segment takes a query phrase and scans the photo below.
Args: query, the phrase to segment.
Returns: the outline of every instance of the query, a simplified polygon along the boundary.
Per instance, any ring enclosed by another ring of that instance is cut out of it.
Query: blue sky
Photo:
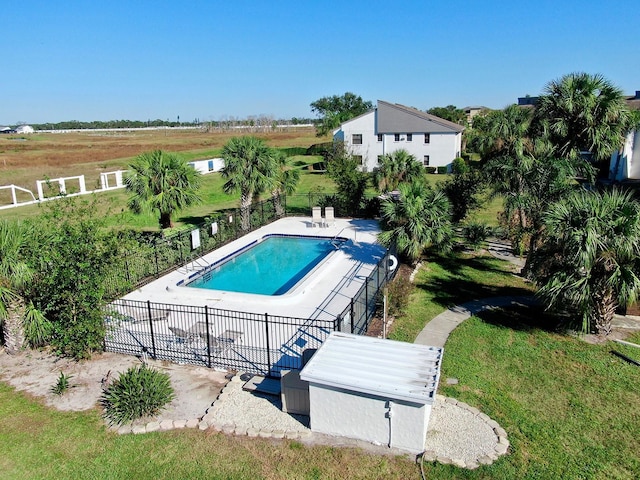
[[[33,0],[5,5],[0,13],[0,27],[4,44],[1,54],[0,124],[127,119],[214,120],[263,114],[277,118],[313,117],[309,104],[323,96],[352,92],[374,102],[379,99],[424,109],[451,104],[458,106],[482,105],[497,109],[517,101],[517,96],[540,94],[548,82],[574,70],[602,74],[629,95],[640,89],[640,36],[637,28],[640,15],[637,1],[455,1],[270,1],[80,1],[66,2]]]

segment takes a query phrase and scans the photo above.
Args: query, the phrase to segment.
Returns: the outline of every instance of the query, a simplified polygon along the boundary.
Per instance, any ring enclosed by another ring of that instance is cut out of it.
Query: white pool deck
[[[287,217],[274,222],[240,238],[126,295],[124,300],[149,301],[158,303],[209,307],[219,309],[311,319],[332,320],[345,309],[384,255],[387,250],[376,242],[380,227],[375,220],[347,219],[336,218],[335,224],[327,226],[312,226],[311,217]],[[288,293],[278,296],[250,294],[194,288],[176,285],[181,281],[252,242],[270,234],[310,235],[331,238],[338,236],[349,240],[331,254]]]

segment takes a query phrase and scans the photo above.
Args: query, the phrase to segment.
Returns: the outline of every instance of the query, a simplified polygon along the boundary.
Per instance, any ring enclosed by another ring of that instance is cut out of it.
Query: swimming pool
[[[303,279],[318,265],[345,242],[346,238],[332,238],[307,236],[275,235],[267,235],[220,260],[207,268],[193,279],[184,284],[185,287],[275,296],[282,295],[288,292]]]

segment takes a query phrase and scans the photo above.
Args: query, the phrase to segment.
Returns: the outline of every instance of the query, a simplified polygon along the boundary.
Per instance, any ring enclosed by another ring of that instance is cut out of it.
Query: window
[[[426,144],[430,143],[430,133],[425,133],[424,136],[424,143]]]
[[[359,165],[363,165],[363,156],[359,155],[354,155],[353,157]]]
[[[430,158],[429,155],[424,155],[423,161],[423,165],[425,166],[429,166],[430,162]]]
[[[407,142],[411,142],[412,140],[412,134],[410,133],[408,133],[406,137]]]
[[[353,134],[352,137],[352,144],[357,145],[361,145],[362,143],[362,134]]]
[[[378,134],[377,136],[377,140],[378,142],[382,142],[383,140],[383,136],[382,134]]]
[[[395,134],[394,136],[394,140],[395,142],[399,142],[400,140],[400,134]]]

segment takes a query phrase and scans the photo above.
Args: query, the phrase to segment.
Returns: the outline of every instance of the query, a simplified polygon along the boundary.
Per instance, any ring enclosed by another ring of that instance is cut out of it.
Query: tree
[[[481,194],[486,185],[484,177],[479,169],[467,167],[461,168],[455,167],[455,160],[452,174],[444,183],[442,187],[449,200],[451,206],[452,222],[458,223],[465,219],[471,211],[479,208],[482,204]]]
[[[453,236],[453,230],[449,214],[449,203],[444,193],[440,190],[436,190],[421,181],[416,181],[410,184],[404,183],[399,185],[400,195],[395,199],[389,199],[382,202],[383,231],[378,238],[383,245],[390,247],[395,244],[399,253],[408,259],[411,263],[415,263],[425,248],[433,245],[445,250],[450,248]]]
[[[383,155],[380,160],[380,165],[374,169],[373,175],[374,181],[377,185],[380,192],[388,192],[396,189],[400,182],[410,183],[414,180],[424,176],[424,168],[416,159],[416,158],[404,149],[400,149],[390,154]]]
[[[158,150],[141,154],[129,165],[129,171],[125,177],[126,190],[132,194],[128,203],[129,208],[135,213],[158,210],[159,214],[159,227],[163,229],[172,227],[172,213],[202,201],[197,192],[200,185],[200,174],[184,160],[175,154]]]
[[[618,150],[628,132],[631,122],[631,115],[621,90],[600,75],[592,75],[585,73],[571,73],[549,83],[545,89],[545,94],[540,97],[535,109],[536,124],[541,133],[546,134],[557,149],[557,154],[562,157],[579,157],[582,152],[590,152],[596,162],[608,160],[613,152]]]
[[[467,126],[467,115],[464,110],[460,109],[453,105],[449,105],[445,107],[433,107],[427,110],[427,113],[463,126]]]
[[[343,142],[334,142],[331,149],[326,154],[325,159],[327,167],[327,174],[335,181],[338,191],[338,200],[342,203],[338,207],[339,215],[352,216],[356,216],[360,210],[363,201],[368,179],[367,175],[361,171],[361,167],[359,161],[347,152]]]
[[[282,217],[285,213],[281,200],[282,194],[289,195],[293,194],[295,191],[300,178],[300,170],[296,169],[289,165],[287,157],[281,152],[277,152],[275,155],[275,159],[278,166],[277,174],[275,180],[271,193],[275,211],[277,217]]]
[[[48,323],[40,311],[34,308],[33,303],[25,298],[25,291],[33,278],[33,271],[23,257],[24,249],[27,245],[28,229],[24,224],[5,220],[0,220],[0,323],[2,327],[2,342],[11,354],[22,348],[26,340],[31,346],[39,346],[45,341],[49,334]]]
[[[90,200],[68,197],[48,203],[45,211],[38,220],[38,228],[29,245],[29,261],[34,271],[34,277],[28,289],[28,296],[39,306],[51,325],[49,344],[58,352],[78,359],[90,357],[91,353],[103,350],[105,330],[103,308],[105,304],[105,278],[107,270],[117,264],[114,260],[118,254],[119,246],[117,237],[104,228],[104,221],[96,214],[96,199]]]
[[[511,105],[502,110],[491,111],[479,121],[476,127],[474,123],[474,137],[468,141],[473,145],[474,150],[480,153],[483,163],[495,158],[504,157],[522,158],[533,148],[533,141],[530,135],[530,129],[532,117],[531,110]]]
[[[538,295],[549,308],[573,312],[578,315],[583,332],[595,331],[606,336],[611,330],[611,321],[618,305],[626,305],[635,301],[640,293],[640,204],[634,200],[631,193],[614,189],[603,193],[583,191],[576,192],[552,205],[545,215],[545,239],[543,247],[537,251],[532,262],[531,275],[540,287]]]
[[[261,139],[251,136],[233,137],[223,146],[222,155],[225,161],[225,165],[221,172],[222,177],[228,181],[222,186],[226,193],[240,193],[241,227],[243,231],[248,231],[250,227],[250,208],[254,197],[272,189],[276,184],[276,179],[278,172],[278,162],[275,154]]]
[[[323,97],[310,104],[312,111],[320,117],[320,123],[317,127],[317,136],[320,137],[325,135],[337,128],[343,123],[348,120],[364,113],[372,109],[374,105],[369,101],[364,101],[361,97],[347,91],[344,95],[340,96],[336,95],[329,97]]]

